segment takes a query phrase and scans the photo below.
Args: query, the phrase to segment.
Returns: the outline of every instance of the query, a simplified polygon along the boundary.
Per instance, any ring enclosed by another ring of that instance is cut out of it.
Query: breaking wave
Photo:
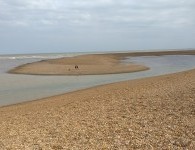
[[[2,56],[4,55],[0,56],[1,61],[2,59],[5,60],[9,60],[24,59],[51,59],[65,57],[70,57],[75,56],[80,54],[76,53],[74,54],[56,54],[44,55],[46,54],[42,55],[38,55],[40,54],[34,55],[10,55],[8,56],[9,55]]]

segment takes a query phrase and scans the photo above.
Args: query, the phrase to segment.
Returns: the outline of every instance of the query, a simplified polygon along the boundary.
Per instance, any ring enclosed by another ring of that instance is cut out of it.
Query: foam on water
[[[24,55],[26,54],[20,55],[0,55],[0,60],[5,60],[9,59],[7,60],[12,59],[10,60],[17,59],[48,59],[57,58],[66,57],[70,57],[82,54],[83,53],[68,53],[70,54],[66,53],[68,54],[28,54]]]

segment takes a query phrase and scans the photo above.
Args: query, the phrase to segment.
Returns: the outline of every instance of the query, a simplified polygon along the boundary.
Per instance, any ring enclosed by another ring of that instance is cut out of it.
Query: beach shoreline
[[[101,148],[128,148],[132,149],[137,148],[145,149],[168,148],[173,148],[181,149],[185,148],[192,149],[195,145],[193,132],[195,119],[194,121],[195,79],[195,69],[187,71],[172,74],[120,82],[104,85],[51,97],[40,100],[17,104],[0,108],[0,112],[2,116],[0,119],[0,141],[6,148],[15,149],[29,149],[37,146],[43,149],[55,149],[56,147],[64,149],[73,147],[83,149],[90,148],[94,149]]]
[[[96,54],[91,54],[83,55],[72,57],[59,58],[55,59],[44,60],[37,62],[22,65],[12,69],[8,71],[8,73],[15,74],[36,75],[89,75],[93,75],[114,74],[129,73],[133,72],[144,71],[150,69],[149,67],[142,65],[131,63],[122,63],[121,61],[129,57],[148,56],[152,56],[173,55],[195,55],[195,50],[189,50],[187,51],[170,51],[148,52],[140,52],[118,53]]]
[[[177,74],[175,75],[187,72],[195,71],[195,69],[189,69],[191,70],[181,71],[179,72],[166,74],[154,76],[141,78],[129,80],[122,81],[110,83],[105,84],[101,85],[91,86],[93,87],[84,88],[67,92],[60,94],[50,96],[37,99],[32,99],[34,100],[20,102],[6,105],[0,106],[0,110],[2,108],[13,107],[19,105],[24,105],[28,104],[27,105],[31,103],[42,101],[48,101],[48,99],[52,99],[52,100],[56,98],[57,97],[72,94],[70,95],[74,94],[73,95],[80,92],[87,91],[93,89],[99,88],[107,86],[115,86],[113,85],[117,84],[133,81],[146,80],[152,78],[158,78],[171,75],[171,76]]]
[[[41,99],[4,106],[0,107],[0,149],[90,149],[182,149],[194,149],[195,145],[195,108],[195,69],[169,74],[119,82],[107,84],[79,90]],[[182,52],[182,55],[194,55],[195,51],[191,52]],[[116,57],[124,58],[128,55],[120,54]],[[176,55],[172,52],[169,52],[169,54]],[[163,55],[158,53],[154,55]],[[143,55],[151,56],[152,55],[144,54]]]

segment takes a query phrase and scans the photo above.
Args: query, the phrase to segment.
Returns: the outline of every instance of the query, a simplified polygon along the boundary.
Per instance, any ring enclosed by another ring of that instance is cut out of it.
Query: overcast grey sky
[[[195,48],[195,0],[0,0],[0,54],[5,53],[31,53],[54,52],[92,51],[132,50],[141,49],[154,49]]]

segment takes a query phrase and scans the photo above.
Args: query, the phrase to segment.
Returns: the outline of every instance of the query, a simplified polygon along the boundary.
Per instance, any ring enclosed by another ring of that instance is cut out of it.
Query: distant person
[[[79,69],[78,65],[75,65],[75,69]]]

